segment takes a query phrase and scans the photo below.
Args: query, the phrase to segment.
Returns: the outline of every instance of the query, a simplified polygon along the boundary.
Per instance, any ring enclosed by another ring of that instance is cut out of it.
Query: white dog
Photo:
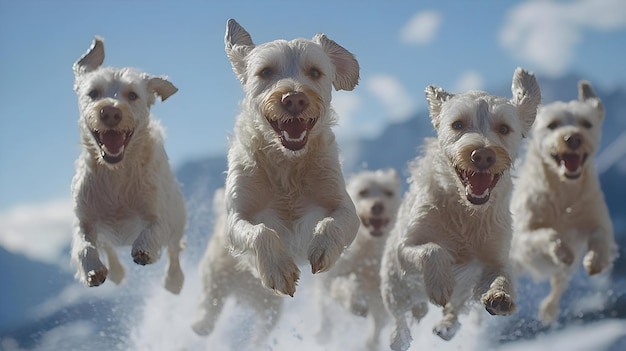
[[[230,254],[226,232],[226,209],[224,199],[224,189],[220,188],[216,191],[213,202],[215,217],[214,231],[200,264],[200,272],[202,283],[201,300],[198,309],[198,318],[191,327],[197,334],[202,336],[209,335],[213,330],[227,299],[231,296],[235,298],[240,302],[252,307],[258,315],[257,323],[250,345],[258,349],[278,322],[282,307],[282,298],[263,286],[247,269],[240,267],[239,260]]]
[[[509,205],[511,187],[510,168],[518,153],[522,139],[533,123],[541,99],[539,87],[533,75],[518,67],[513,76],[511,100],[477,91],[455,95],[433,86],[426,87],[426,96],[432,121],[437,133],[437,139],[426,140],[424,156],[411,164],[410,188],[402,202],[396,224],[386,245],[381,268],[381,288],[385,307],[395,320],[395,329],[392,333],[391,346],[392,350],[407,350],[412,339],[405,314],[410,311],[413,319],[419,320],[427,313],[428,301],[443,307],[443,318],[434,328],[434,332],[446,341],[453,337],[460,326],[457,317],[471,297],[478,298],[491,315],[508,315],[516,309],[508,256],[511,237],[511,220]]]
[[[330,271],[321,275],[317,282],[317,296],[320,304],[321,322],[317,335],[319,340],[324,342],[330,337],[333,330],[333,310],[332,299],[354,314],[367,317],[369,321],[369,330],[366,345],[369,350],[379,349],[379,336],[387,318],[380,293],[380,263],[384,245],[395,219],[400,202],[400,180],[394,168],[386,170],[362,171],[350,177],[347,187],[349,193],[355,204],[361,224],[356,238]]]
[[[278,40],[254,46],[249,34],[232,18],[228,22],[225,39],[227,55],[245,93],[241,112],[236,121],[234,138],[230,142],[225,193],[228,216],[227,231],[232,249],[262,281],[263,285],[280,293],[293,296],[300,273],[298,266],[308,258],[313,273],[327,271],[356,236],[359,224],[354,205],[346,191],[338,156],[338,150],[331,127],[336,120],[330,104],[332,88],[350,90],[356,86],[359,76],[359,65],[352,54],[321,33],[312,39]]]
[[[102,40],[96,37],[90,50],[73,65],[75,77],[74,89],[77,93],[80,116],[79,123],[83,150],[76,163],[76,173],[72,182],[72,192],[77,220],[73,237],[71,254],[73,263],[77,269],[76,278],[89,286],[99,286],[108,277],[118,285],[124,277],[124,270],[117,257],[114,247],[132,245],[131,255],[136,263],[143,265],[153,263],[159,258],[161,246],[167,246],[169,259],[164,285],[170,292],[180,293],[184,278],[179,259],[186,220],[185,204],[182,194],[170,168],[163,144],[163,127],[150,116],[150,107],[155,101],[155,94],[164,100],[176,92],[177,88],[164,78],[156,77],[127,68],[101,67],[104,59],[104,46]],[[107,267],[100,259],[98,249],[103,249],[107,256]]]
[[[532,131],[524,161],[520,169],[513,193],[511,208],[514,226],[511,255],[514,262],[537,278],[550,277],[551,293],[540,303],[539,320],[546,325],[551,323],[558,317],[560,297],[568,285],[569,278],[582,259],[584,268],[592,276],[608,268],[613,261],[616,246],[609,212],[594,167],[594,155],[599,147],[604,113],[603,106],[588,82],[582,80],[579,84],[579,99],[568,102],[557,102],[541,107]]]

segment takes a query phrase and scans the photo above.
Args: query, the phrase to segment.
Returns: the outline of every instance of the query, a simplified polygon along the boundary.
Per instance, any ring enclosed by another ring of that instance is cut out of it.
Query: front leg
[[[486,310],[492,315],[508,315],[512,313],[516,310],[515,297],[513,286],[513,281],[510,274],[510,270],[507,264],[502,261],[501,262],[488,264],[484,268],[475,289],[477,294],[482,294],[479,301],[484,305]]]
[[[157,224],[151,224],[144,228],[134,242],[133,242],[131,254],[135,263],[140,265],[153,264],[159,259],[161,252],[162,241],[160,237],[161,226]]]
[[[315,227],[312,240],[308,249],[308,256],[311,266],[313,274],[327,271],[331,268],[347,246],[351,244],[355,237],[359,227],[360,221],[357,215],[354,205],[345,191],[343,191],[343,197],[341,205],[328,216],[319,221]]]
[[[105,265],[101,262],[96,244],[97,240],[97,234],[93,226],[87,224],[82,220],[76,225],[72,240],[71,249],[71,259],[77,270],[75,277],[89,287],[94,287],[103,284],[108,274],[108,270]]]
[[[229,226],[227,231],[232,251],[236,255],[250,253],[254,254],[256,261],[256,267],[261,281],[264,286],[278,293],[285,294],[293,297],[296,289],[296,285],[300,275],[300,271],[293,258],[289,255],[276,231],[262,224],[263,223],[254,225],[248,221],[241,218],[238,214],[233,212],[228,217]]]
[[[399,255],[400,263],[403,269],[408,272],[413,273],[417,272],[423,275],[425,289],[431,302],[440,306],[444,306],[449,302],[456,284],[452,269],[454,258],[450,253],[441,246],[435,243],[431,242],[419,245],[412,246],[402,243],[399,249]]]

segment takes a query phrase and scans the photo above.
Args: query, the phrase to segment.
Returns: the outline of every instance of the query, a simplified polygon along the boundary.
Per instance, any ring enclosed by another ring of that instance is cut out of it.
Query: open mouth
[[[566,178],[571,179],[577,179],[582,174],[583,166],[587,158],[588,154],[581,155],[573,153],[564,153],[560,154],[553,154],[552,156],[557,163],[558,167]]]
[[[133,134],[133,131],[128,131],[108,130],[104,131],[92,130],[91,132],[100,149],[102,159],[109,164],[114,164],[119,162],[123,159],[125,150]]]
[[[381,217],[371,217],[369,218],[365,217],[361,217],[361,221],[364,226],[368,229],[371,235],[375,237],[379,237],[383,235],[386,227],[390,221],[389,218]]]
[[[490,195],[501,176],[501,174],[492,174],[492,173],[464,170],[457,167],[456,170],[458,176],[465,188],[465,194],[468,201],[475,205],[482,205],[489,201]]]
[[[306,145],[308,138],[308,134],[315,124],[317,119],[291,118],[283,121],[279,120],[270,120],[269,123],[279,136],[282,145],[286,148],[293,151],[297,151],[301,149]]]

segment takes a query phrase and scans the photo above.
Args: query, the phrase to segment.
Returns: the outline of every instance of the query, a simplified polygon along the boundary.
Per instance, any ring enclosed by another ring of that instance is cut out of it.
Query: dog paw
[[[308,250],[308,256],[312,272],[314,274],[327,271],[332,267],[340,255],[343,248],[339,249],[334,246],[336,245],[324,235],[320,234],[314,236]]]
[[[153,261],[151,255],[147,251],[140,249],[133,249],[131,254],[135,263],[140,265],[144,265],[153,263]]]
[[[297,283],[300,275],[300,271],[294,261],[290,256],[284,254],[282,255],[276,255],[272,259],[258,257],[258,268],[260,277],[263,285],[268,288],[274,290],[275,292],[293,297],[295,292]]]
[[[554,263],[561,265],[570,266],[574,261],[575,257],[573,251],[564,243],[559,239],[555,239],[554,246],[552,251]]]
[[[95,287],[100,285],[104,283],[106,279],[108,273],[108,269],[104,266],[101,266],[100,268],[93,270],[88,271],[86,274],[85,281],[86,281],[86,285],[90,287]]]
[[[433,329],[433,334],[438,336],[444,340],[448,341],[452,339],[460,328],[460,324],[457,319],[451,322],[447,321],[442,321],[435,325]]]
[[[585,269],[589,275],[594,275],[600,273],[610,265],[610,261],[595,251],[588,251],[583,260],[583,265]]]
[[[443,276],[438,278],[435,283],[427,283],[425,279],[425,285],[430,301],[434,304],[441,306],[445,306],[449,302],[452,295],[454,289],[455,283],[454,279],[450,276]]]
[[[368,312],[368,307],[367,303],[368,302],[363,299],[354,298],[351,302],[349,309],[351,313],[355,315],[364,317],[367,316]]]
[[[413,339],[408,328],[401,328],[397,327],[391,334],[391,339],[390,348],[394,351],[407,351],[410,346],[410,344]]]
[[[516,308],[516,306],[511,296],[504,291],[500,290],[496,290],[494,291],[490,290],[481,297],[481,301],[488,313],[492,315],[508,315],[514,312]]]
[[[180,272],[170,274],[169,272],[165,277],[163,284],[165,288],[169,291],[174,294],[179,294],[182,289],[184,281],[184,275],[181,270]]]
[[[203,320],[199,320],[192,324],[191,328],[197,335],[202,336],[208,336],[213,330],[213,325]]]

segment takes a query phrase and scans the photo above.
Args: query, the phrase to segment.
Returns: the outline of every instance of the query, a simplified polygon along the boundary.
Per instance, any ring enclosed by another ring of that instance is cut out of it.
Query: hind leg
[[[550,282],[551,286],[551,290],[548,296],[541,301],[539,313],[539,319],[543,325],[548,325],[555,321],[558,316],[560,298],[567,287],[569,283],[569,273],[558,273],[551,277]]]
[[[269,336],[279,321],[282,309],[282,299],[278,296],[268,296],[264,298],[259,296],[258,301],[256,302],[254,307],[258,316],[257,323],[251,343],[256,349],[261,349],[263,345],[268,339]]]
[[[122,281],[125,275],[125,270],[118,258],[117,254],[112,246],[108,244],[103,243],[103,248],[107,256],[108,266],[109,271],[108,276],[115,284],[119,285]]]
[[[166,275],[164,281],[164,287],[169,291],[175,294],[179,294],[182,288],[184,281],[184,275],[181,268],[179,257],[183,246],[179,243],[169,246],[168,247],[168,264],[166,270]]]
[[[202,297],[198,307],[198,316],[196,320],[192,325],[192,328],[196,334],[203,336],[207,336],[214,330],[216,322],[223,308],[227,296],[217,287],[217,284],[213,284],[211,277],[206,277],[203,283]]]

